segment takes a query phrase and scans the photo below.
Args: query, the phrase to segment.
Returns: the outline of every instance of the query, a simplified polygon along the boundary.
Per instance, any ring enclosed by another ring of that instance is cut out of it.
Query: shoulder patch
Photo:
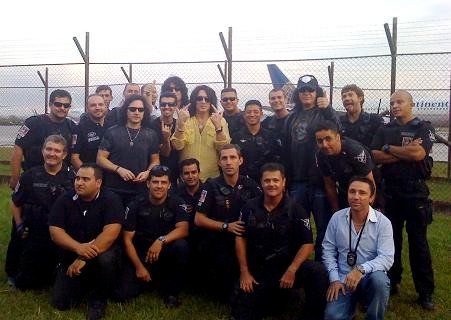
[[[198,206],[201,206],[205,200],[207,195],[208,191],[204,189],[205,190],[202,190],[198,203]]]
[[[311,229],[310,222],[309,218],[305,218],[307,219],[300,219],[303,223],[305,227],[309,230]]]
[[[183,203],[184,204],[180,204],[179,207],[181,207],[187,214],[188,212],[188,208],[187,204]]]
[[[362,152],[355,157],[356,160],[362,163],[366,163],[367,162],[367,158],[366,154],[364,150],[362,150]]]
[[[21,126],[17,134],[16,138],[19,139],[20,139],[26,136],[27,133],[29,132],[30,128],[28,128],[25,124]]]
[[[436,141],[435,136],[435,134],[431,131],[433,130],[428,130],[429,136],[429,138],[431,142],[435,142]]]

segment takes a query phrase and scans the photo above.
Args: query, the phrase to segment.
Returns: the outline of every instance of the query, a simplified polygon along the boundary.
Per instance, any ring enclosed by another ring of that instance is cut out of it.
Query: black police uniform
[[[232,303],[232,315],[237,319],[261,319],[266,305],[274,303],[274,299],[268,300],[270,293],[283,294],[280,290],[280,280],[294,259],[302,245],[314,243],[309,217],[304,209],[292,199],[284,196],[279,204],[271,212],[264,207],[264,197],[260,196],[247,202],[241,211],[241,220],[245,222],[245,233],[241,236],[246,239],[246,254],[249,270],[258,284],[254,284],[254,290],[251,294],[240,290]],[[325,298],[328,285],[328,275],[324,266],[319,262],[306,260],[296,272],[294,288],[305,287],[307,314],[315,319],[321,319],[326,302]]]
[[[61,248],[54,289],[53,303],[57,309],[62,310],[70,308],[75,302],[79,301],[82,287],[90,291],[88,298],[89,304],[99,303],[106,304],[106,299],[111,293],[117,277],[118,268],[120,264],[120,254],[119,247],[113,243],[110,248],[95,258],[88,260],[79,276],[71,278],[66,274],[68,267],[77,259],[77,253]],[[102,233],[105,226],[111,224],[122,224],[124,219],[124,209],[120,198],[111,191],[102,189],[93,201],[84,201],[73,191],[66,193],[58,198],[53,207],[49,219],[49,225],[63,229],[71,238],[80,243],[89,243]]]
[[[179,176],[179,151],[171,147],[171,152],[167,157],[160,154],[160,163],[170,168],[171,172],[171,176],[170,179],[172,186],[171,188],[175,188],[177,184],[177,180]],[[152,120],[149,127],[155,131],[157,135],[159,140],[158,139],[160,146],[163,142],[163,139],[161,127],[161,121],[160,117]],[[171,137],[174,133],[176,128],[176,119],[173,119],[171,127]]]
[[[241,129],[245,124],[243,113],[242,111],[237,112],[239,113],[233,115],[229,115],[225,113],[224,114],[223,116],[227,123],[230,136],[231,136]]]
[[[109,152],[109,160],[116,165],[128,169],[136,175],[148,169],[150,163],[151,155],[159,153],[159,145],[157,135],[154,130],[144,127],[139,130],[127,128],[130,132],[131,137],[136,137],[132,146],[127,130],[126,126],[113,126],[106,131],[102,141],[99,146],[99,150],[104,150]],[[124,206],[135,196],[140,193],[147,193],[146,183],[137,183],[130,181],[124,181],[117,172],[106,171],[104,177],[105,179],[104,186],[121,196]]]
[[[203,273],[208,285],[214,286],[214,292],[218,294],[220,298],[227,298],[233,289],[234,283],[238,275],[238,266],[235,253],[235,235],[226,231],[218,232],[202,229],[202,235],[203,239],[200,247],[204,260],[201,265],[203,265]],[[255,197],[261,194],[260,188],[256,182],[249,178],[240,175],[238,181],[234,187],[228,185],[225,181],[222,175],[215,178],[209,178],[202,189],[197,208],[197,213],[204,214],[209,218],[218,221],[223,221],[227,223],[238,221],[240,210],[246,201]]]
[[[357,141],[364,145],[365,147],[370,148],[373,137],[375,133],[380,126],[384,124],[383,118],[376,114],[368,113],[362,111],[360,114],[358,119],[353,123],[349,121],[347,114],[341,115],[339,119],[341,124],[341,130],[342,136],[345,136]]]
[[[23,240],[14,225],[6,258],[5,269],[8,276],[15,277],[16,287],[20,289],[39,288],[51,283],[54,275],[57,257],[57,252],[56,248],[51,240],[48,228],[48,216],[53,205],[58,196],[73,188],[74,175],[72,170],[63,165],[62,169],[54,175],[47,173],[44,166],[37,166],[23,173],[12,196],[13,203],[22,209],[21,213],[23,221],[22,230],[28,229],[28,236]]]
[[[80,160],[84,163],[88,162],[95,163],[97,155],[98,148],[105,132],[106,131],[106,127],[92,121],[88,116],[81,118],[77,126],[76,131],[77,136],[76,141],[73,147],[73,154],[79,154]]]
[[[47,137],[54,134],[62,135],[66,140],[67,143],[68,155],[65,159],[65,164],[70,165],[70,156],[71,146],[75,137],[76,132],[75,130],[76,126],[75,122],[66,117],[62,122],[53,122],[48,115],[43,114],[41,115],[33,116],[26,119],[24,123],[19,130],[15,140],[15,144],[23,149],[24,160],[21,167],[26,170],[36,166],[44,164],[41,150],[44,142]]]
[[[426,150],[426,159],[419,161],[412,161],[402,160],[392,163],[382,165],[383,190],[386,201],[386,215],[391,221],[393,227],[395,250],[394,264],[388,273],[393,286],[400,283],[403,269],[401,260],[402,240],[402,232],[405,221],[409,244],[409,255],[412,274],[416,290],[421,295],[428,295],[433,293],[434,287],[434,278],[431,257],[427,239],[427,226],[432,220],[432,201],[428,199],[429,193],[425,180],[430,177],[432,165],[432,159],[429,155],[435,138],[435,131],[429,122],[424,121],[414,118],[405,125],[401,125],[395,120],[380,128],[377,132],[372,143],[372,150],[380,150],[385,145],[405,146],[415,139],[422,138],[421,146]]]
[[[324,177],[330,177],[338,183],[338,197],[340,209],[349,207],[347,199],[347,191],[350,179],[354,176],[367,176],[372,170],[374,166],[371,156],[367,149],[361,143],[349,138],[343,137],[341,141],[341,152],[337,155],[327,155],[322,150],[318,150],[316,155],[318,167],[320,168],[321,172]]]
[[[189,217],[186,211],[186,205],[182,199],[175,195],[170,195],[162,205],[156,205],[152,204],[147,196],[139,196],[128,205],[126,209],[126,217],[123,229],[124,231],[135,232],[133,239],[133,244],[141,261],[149,271],[152,278],[152,282],[157,284],[161,288],[162,292],[165,296],[177,296],[185,279],[185,273],[189,255],[189,249],[186,239],[179,239],[175,241],[164,245],[157,262],[151,263],[145,263],[147,253],[149,248],[160,236],[164,236],[174,230],[177,223],[182,222],[189,222]],[[139,294],[145,283],[140,280],[136,277],[136,271],[135,267],[128,258],[125,259],[117,291],[117,296],[119,300],[124,301],[135,297]]]
[[[274,115],[265,118],[261,123],[262,127],[270,131],[279,138],[282,138],[282,131],[283,133],[284,124],[288,116],[288,113],[286,116],[282,118],[278,118]]]
[[[240,146],[243,159],[243,163],[240,167],[240,174],[247,176],[256,181],[260,181],[260,169],[262,165],[268,162],[276,162],[280,161],[280,158],[282,147],[281,139],[276,137],[269,131],[263,128],[262,128],[254,135],[248,131],[247,126],[244,126],[232,136],[231,142]]]

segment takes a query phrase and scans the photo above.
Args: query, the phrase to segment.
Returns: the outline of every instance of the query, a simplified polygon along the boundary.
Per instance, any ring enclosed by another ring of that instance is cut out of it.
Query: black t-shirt
[[[309,217],[305,210],[297,203],[292,199],[285,196],[278,205],[270,213],[264,206],[264,199],[262,195],[247,202],[241,210],[241,219],[245,224],[245,233],[241,236],[247,239],[247,255],[251,270],[256,267],[259,267],[274,260],[291,262],[299,249],[303,244],[309,244],[313,243],[313,237]]]
[[[373,150],[381,150],[382,146],[386,144],[397,146],[405,146],[414,140],[419,138],[423,139],[421,145],[424,148],[427,158],[431,150],[433,143],[435,140],[435,131],[429,122],[419,120],[418,118],[414,118],[405,125],[399,125],[397,121],[395,120],[386,125],[379,128],[374,137],[371,148]],[[420,168],[425,160],[415,161],[401,160],[396,162],[382,165],[382,175],[385,180],[409,180],[424,179]]]
[[[261,124],[263,128],[264,128],[270,131],[276,136],[281,139],[285,120],[287,119],[288,113],[287,116],[286,116],[282,118],[278,118],[274,115],[268,117],[263,120]]]
[[[331,177],[339,184],[339,191],[343,194],[347,194],[350,179],[354,176],[366,176],[373,170],[374,166],[370,153],[368,151],[363,145],[356,141],[349,138],[343,137],[342,140],[342,145],[341,152],[337,155],[332,156],[325,154],[322,150],[318,150],[317,155],[316,153],[318,166],[323,176],[327,177]]]
[[[222,175],[215,178],[211,178],[207,180],[202,189],[200,197],[197,206],[197,211],[214,220],[228,222],[226,223],[237,221],[239,217],[240,210],[246,201],[251,199],[261,194],[261,190],[257,183],[251,179],[240,175],[237,183],[234,187],[227,185]]]
[[[314,185],[322,185],[321,175],[315,163],[316,143],[314,132],[314,128],[321,122],[325,120],[330,120],[338,123],[338,119],[333,108],[330,106],[324,109],[316,107],[308,110],[303,109],[299,107],[287,117],[286,128],[284,128],[284,147],[289,149],[289,156],[290,162],[286,172],[290,172],[290,181],[295,182],[307,182]]]
[[[232,136],[232,140],[231,142],[240,146],[243,159],[243,163],[240,167],[240,174],[250,177],[255,181],[260,181],[260,169],[262,165],[268,162],[276,162],[280,161],[282,147],[281,140],[276,137],[269,131],[261,127],[259,131],[256,135],[251,134],[246,125]]]
[[[79,154],[80,159],[83,163],[88,162],[96,163],[97,154],[98,148],[105,132],[106,131],[106,127],[92,121],[88,116],[83,117],[85,118],[81,118],[76,130],[77,136],[75,144],[73,148],[73,153]]]
[[[185,202],[186,206],[186,211],[190,218],[190,226],[194,226],[194,219],[197,207],[197,205],[199,201],[201,193],[203,189],[203,185],[200,181],[199,189],[192,195],[187,192],[186,189],[185,185],[182,184],[177,190],[176,194]]]
[[[384,124],[383,118],[376,114],[370,114],[362,111],[357,121],[353,123],[350,122],[347,115],[340,116],[340,122],[342,126],[342,130],[341,131],[342,135],[348,137],[361,143],[366,147],[370,148],[373,137],[375,133],[380,126]]]
[[[109,152],[109,160],[116,165],[128,169],[136,175],[148,169],[152,155],[159,153],[159,146],[157,134],[151,128],[141,127],[140,130],[128,128],[129,134],[125,126],[113,126],[106,131],[102,141],[99,146],[99,150],[104,150]],[[137,194],[146,190],[146,183],[135,183],[131,181],[125,181],[115,172],[107,171],[105,174],[105,186],[120,193],[133,194]],[[130,135],[133,139],[133,145],[130,143]]]
[[[160,163],[170,168],[171,172],[171,183],[176,183],[179,175],[179,151],[172,147],[171,146],[171,151],[168,157],[164,156],[160,154]],[[160,146],[163,142],[163,139],[161,127],[161,120],[159,116],[158,118],[154,119],[150,123],[150,128],[154,130],[158,137]],[[176,126],[176,119],[173,119],[171,130],[171,137],[173,133],[174,134]]]
[[[22,216],[26,225],[32,229],[39,225],[47,226],[47,218],[54,203],[58,197],[66,191],[73,189],[74,177],[74,172],[64,165],[57,174],[53,175],[48,173],[43,166],[36,166],[24,172],[21,176],[12,197],[12,202],[18,207],[22,207]]]
[[[126,213],[123,229],[126,231],[135,231],[133,242],[135,246],[141,249],[146,249],[160,236],[166,235],[170,232],[175,229],[175,225],[180,222],[189,222],[189,216],[186,210],[187,206],[181,198],[175,195],[167,196],[166,201],[160,205],[156,205],[152,204],[147,196],[140,196],[129,203],[125,211]]]
[[[41,115],[33,116],[26,119],[24,123],[19,130],[15,140],[15,144],[23,149],[24,160],[22,165],[24,170],[26,170],[36,166],[44,164],[41,150],[44,142],[47,137],[54,134],[62,135],[66,139],[68,154],[65,160],[66,165],[70,165],[70,154],[74,138],[76,133],[75,129],[76,125],[74,121],[66,118],[61,122],[53,122],[48,115],[44,114]]]
[[[86,243],[92,241],[103,231],[104,226],[111,224],[122,224],[124,219],[124,209],[120,198],[112,192],[107,190],[102,189],[94,200],[88,202],[83,200],[73,191],[67,192],[57,199],[51,211],[49,218],[49,225],[61,228],[72,238],[81,243]],[[62,262],[69,263],[73,261],[77,256],[74,252],[63,250]]]
[[[231,136],[245,125],[245,123],[242,110],[236,114],[232,115],[228,115],[225,112],[223,116],[227,123],[230,136]]]

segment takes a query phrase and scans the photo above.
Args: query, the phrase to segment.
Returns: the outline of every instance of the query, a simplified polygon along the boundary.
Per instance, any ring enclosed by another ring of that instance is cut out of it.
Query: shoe
[[[399,294],[399,284],[392,284],[390,287],[390,296],[397,295]]]
[[[96,320],[105,317],[106,304],[103,302],[96,301],[91,304],[88,305],[88,312],[86,318],[86,320]]]
[[[164,303],[167,308],[176,308],[180,306],[180,301],[178,297],[179,296],[175,296],[169,295],[164,297]]]
[[[431,294],[420,294],[419,301],[423,309],[426,310],[430,311],[434,310],[435,306],[432,300],[432,298]]]

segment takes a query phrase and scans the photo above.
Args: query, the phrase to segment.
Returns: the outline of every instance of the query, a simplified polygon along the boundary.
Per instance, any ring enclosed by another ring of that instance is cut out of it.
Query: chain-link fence
[[[383,112],[389,110],[391,71],[391,55],[372,56],[340,58],[273,61],[233,61],[233,87],[237,89],[241,106],[249,99],[259,99],[264,105],[268,105],[268,94],[273,86],[268,70],[268,64],[276,64],[292,84],[296,84],[298,77],[303,74],[314,74],[327,93],[332,92],[333,107],[337,110],[343,111],[340,92],[344,85],[355,83],[365,91],[364,109],[370,112]],[[45,88],[37,72],[43,73],[48,67],[48,91],[58,88],[67,89],[73,95],[73,104],[70,115],[75,119],[84,111],[85,85],[84,64],[51,64],[47,65],[28,65],[0,66],[0,146],[12,146],[19,124],[29,115],[45,112]],[[447,140],[449,138],[450,88],[451,52],[444,53],[406,54],[397,56],[396,73],[396,89],[408,89],[412,94],[416,103],[415,113],[421,118],[432,122],[438,134]],[[158,63],[120,64],[90,63],[90,93],[99,85],[108,84],[113,90],[113,108],[121,101],[124,85],[128,82],[121,67],[132,77],[131,81],[142,84],[156,80],[158,90],[166,78],[172,75],[177,75],[184,79],[191,91],[197,84],[208,84],[218,93],[226,85],[217,66],[225,69],[225,61],[210,61],[206,62]],[[442,143],[435,143],[432,155],[435,161],[434,176],[449,177],[449,160],[448,147]],[[327,69],[333,65],[333,82]],[[8,160],[7,154],[1,159]]]

